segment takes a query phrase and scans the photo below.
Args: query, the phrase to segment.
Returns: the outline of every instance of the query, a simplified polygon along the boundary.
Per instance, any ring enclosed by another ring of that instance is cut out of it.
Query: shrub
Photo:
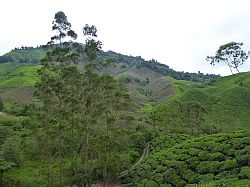
[[[159,137],[153,141],[156,148],[153,148],[149,156],[141,165],[135,168],[141,168],[141,170],[137,169],[129,176],[136,181],[132,184],[137,187],[143,179],[150,179],[160,185],[162,182],[165,186],[169,185],[176,186],[194,186],[196,185],[201,187],[210,186],[236,186],[241,183],[238,181],[243,180],[242,185],[249,179],[250,167],[248,166],[249,160],[250,147],[248,144],[248,131],[237,131],[239,132],[225,133],[194,138],[191,138],[178,144],[173,137],[167,136],[163,138]],[[243,145],[233,148],[233,147],[237,145],[241,144]],[[176,137],[176,141],[180,139]],[[166,144],[164,147],[164,140]]]
[[[223,171],[216,175],[215,178],[217,180],[231,178],[235,178],[239,175],[238,174],[237,170],[232,170],[228,171]]]
[[[154,181],[150,181],[152,180],[148,181],[145,185],[145,187],[158,187],[159,185]]]
[[[242,166],[247,165],[249,162],[250,164],[250,159],[249,154],[243,154],[245,155],[241,155],[237,157],[236,158],[237,162]]]
[[[194,172],[191,170],[188,169],[184,171],[181,173],[183,179],[189,183],[193,184],[194,183],[198,183],[199,179],[198,180],[198,175]]]
[[[236,168],[238,165],[236,160],[226,160],[222,162],[221,163],[221,168],[220,169],[221,171],[226,170],[230,170]]]
[[[224,154],[223,154],[219,152],[215,152],[217,153],[213,153],[209,155],[209,160],[214,161],[220,161],[224,160]]]
[[[201,162],[197,165],[196,169],[198,173],[203,174],[208,173],[209,169],[209,166],[210,162],[208,161],[203,161],[205,162]]]
[[[205,151],[201,151],[198,155],[198,156],[200,159],[200,160],[204,161],[211,160],[210,157],[210,155],[207,151],[203,150]]]
[[[250,167],[248,166],[244,167],[242,167],[240,173],[239,174],[239,178],[242,179],[250,179]]]
[[[200,175],[199,177],[200,183],[206,183],[210,182],[214,180],[214,175],[212,174],[207,174],[205,175]]]
[[[151,178],[159,184],[162,184],[164,179],[163,175],[161,173],[157,173]]]
[[[219,173],[220,171],[221,163],[218,161],[210,161],[207,166],[208,166],[208,172],[211,173]]]

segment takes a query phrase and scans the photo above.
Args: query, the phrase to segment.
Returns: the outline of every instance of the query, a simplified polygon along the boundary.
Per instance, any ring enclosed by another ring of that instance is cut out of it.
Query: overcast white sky
[[[176,70],[182,71],[212,73],[224,75],[231,74],[226,66],[218,66],[212,67],[205,59],[207,55],[213,55],[220,45],[233,41],[244,43],[244,49],[250,50],[250,0],[104,0],[15,0],[1,0],[0,5],[0,21],[1,25],[0,44],[0,56],[16,47],[25,46],[35,46],[47,43],[52,35],[51,28],[54,15],[57,11],[64,11],[72,25],[74,30],[80,35],[83,25],[87,23],[95,25],[98,29],[99,39],[104,43],[103,50],[111,50],[128,55],[141,56],[146,59],[154,58]],[[250,59],[239,69],[242,71],[250,71]],[[79,37],[78,41],[83,43],[83,37]]]

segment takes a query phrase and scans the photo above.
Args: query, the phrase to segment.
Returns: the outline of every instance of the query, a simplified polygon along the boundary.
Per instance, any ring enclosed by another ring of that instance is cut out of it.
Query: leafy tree
[[[70,75],[74,75],[75,71],[69,71],[70,67],[69,65],[77,61],[79,56],[78,51],[79,45],[71,42],[66,42],[62,43],[62,39],[67,36],[70,39],[76,39],[77,35],[71,28],[71,25],[68,21],[66,15],[62,12],[57,12],[54,19],[52,29],[57,31],[58,35],[51,37],[49,44],[55,44],[58,40],[60,45],[58,45],[46,54],[45,58],[42,61],[43,68],[38,71],[41,81],[36,86],[36,90],[35,95],[43,105],[37,105],[34,109],[34,114],[41,127],[40,135],[39,139],[44,143],[40,144],[47,162],[47,184],[48,186],[52,185],[53,176],[52,175],[52,161],[56,154],[58,161],[59,173],[59,184],[62,185],[63,181],[63,169],[64,145],[66,134],[65,134],[67,127],[67,120],[69,120],[68,103],[68,89],[73,87],[67,87],[70,80],[65,80],[69,76],[65,76],[65,72],[71,72]],[[73,46],[74,50],[71,50]]]
[[[245,51],[241,49],[241,47],[243,44],[244,43],[231,42],[224,45],[221,45],[217,51],[216,52],[215,56],[207,56],[206,60],[210,62],[211,65],[215,65],[216,63],[220,63],[222,62],[228,65],[232,74],[233,74],[232,68],[237,70],[238,74],[239,72],[239,71],[238,67],[244,63],[248,58],[248,56]]]
[[[65,36],[69,36],[73,39],[70,35],[66,35],[66,30],[69,30],[71,25],[66,21],[66,16],[60,12],[59,17],[56,13],[55,19],[60,21],[54,21],[53,30],[57,30],[59,35],[52,37],[53,44],[59,41],[59,45],[53,46],[51,51],[47,52],[46,56],[42,61],[43,66],[38,73],[40,75],[41,81],[37,83],[35,95],[38,99],[40,104],[33,105],[33,114],[36,120],[38,128],[36,134],[44,157],[46,161],[47,171],[47,185],[64,185],[68,184],[89,186],[102,176],[105,178],[112,173],[107,164],[113,164],[110,158],[111,153],[115,154],[117,149],[117,144],[111,147],[113,140],[120,139],[113,127],[118,123],[118,114],[122,109],[126,102],[125,101],[129,98],[126,89],[110,75],[106,74],[100,75],[95,72],[95,66],[94,61],[101,50],[101,42],[95,40],[97,30],[94,26],[86,25],[83,29],[83,34],[87,37],[84,48],[80,44],[69,41],[61,42]],[[83,72],[77,67],[77,63],[84,54],[87,58]],[[53,160],[58,160],[58,170],[55,171],[52,166]],[[100,165],[104,170],[99,169],[96,160],[106,160]],[[106,157],[100,157],[99,153],[104,149]],[[99,136],[99,126],[103,134]],[[54,180],[56,176],[59,176],[59,181]],[[101,146],[96,146],[98,141]],[[100,142],[101,137],[105,139]]]
[[[53,25],[52,30],[56,31],[57,33],[58,34],[52,37],[51,38],[51,42],[49,42],[49,44],[53,44],[55,40],[59,40],[60,44],[62,43],[62,39],[66,37],[67,36],[71,38],[75,39],[77,38],[77,34],[72,30],[71,29],[71,23],[68,22],[67,17],[64,12],[60,11],[56,13],[54,17],[54,21],[52,23]]]
[[[102,123],[104,133],[103,140],[99,143],[101,146],[101,151],[102,169],[102,173],[104,181],[104,185],[105,187],[105,182],[108,176],[114,176],[117,171],[113,168],[108,168],[108,164],[114,162],[113,158],[112,156],[119,152],[118,147],[123,147],[121,141],[119,141],[121,133],[118,125],[120,112],[123,108],[127,107],[130,102],[130,98],[127,91],[121,83],[115,80],[112,75],[107,74],[102,75],[102,91],[101,95],[102,99],[103,118],[104,120]]]

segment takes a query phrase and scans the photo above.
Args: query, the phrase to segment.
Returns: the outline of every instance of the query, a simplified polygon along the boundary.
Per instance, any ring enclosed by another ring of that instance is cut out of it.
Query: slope
[[[206,81],[217,76],[213,75],[194,74],[181,72],[177,72],[165,65],[161,64],[155,60],[146,61],[140,57],[136,57],[124,55],[110,51],[103,52],[97,57],[96,64],[112,58],[115,65],[110,68],[106,69],[98,65],[97,68],[100,73],[105,72],[111,73],[116,77],[122,79],[127,85],[131,93],[131,95],[138,104],[138,106],[142,106],[149,102],[160,102],[166,99],[172,95],[174,95],[174,90],[171,83],[162,77],[169,75],[180,78],[195,79],[201,81]],[[18,97],[10,97],[12,90],[15,96],[18,91],[20,94],[20,98],[31,98],[31,94],[27,97],[21,95],[32,93],[29,88],[27,92],[27,87],[33,87],[38,80],[36,72],[40,67],[37,63],[45,56],[46,50],[45,46],[36,48],[28,47],[23,47],[20,49],[13,50],[0,57],[0,91],[2,94],[4,99],[13,99],[20,104],[20,99],[15,99]],[[80,62],[79,67],[81,68],[84,62]]]
[[[219,78],[207,84],[201,84],[195,83],[188,81],[182,81],[167,77],[168,80],[175,86],[176,90],[176,95],[169,100],[164,103],[160,105],[156,108],[156,114],[160,121],[165,116],[164,112],[167,108],[172,107],[172,103],[177,100],[183,103],[187,101],[198,101],[204,106],[207,111],[207,115],[204,116],[204,120],[202,123],[203,128],[215,128],[221,131],[228,131],[232,130],[250,128],[250,117],[249,113],[250,103],[250,73],[242,73],[238,74]]]

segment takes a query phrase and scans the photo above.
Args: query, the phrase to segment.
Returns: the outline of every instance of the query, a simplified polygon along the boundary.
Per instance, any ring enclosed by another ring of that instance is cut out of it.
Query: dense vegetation
[[[116,176],[131,165],[139,156],[147,141],[151,139],[152,133],[143,126],[135,126],[133,122],[134,117],[128,115],[133,104],[126,88],[123,83],[107,73],[100,74],[96,73],[96,67],[93,62],[101,50],[101,42],[95,40],[96,30],[95,26],[85,25],[83,33],[86,37],[85,46],[70,41],[78,36],[71,30],[71,26],[63,12],[57,12],[53,24],[53,30],[57,31],[49,43],[59,42],[50,49],[41,61],[42,66],[20,66],[13,67],[13,71],[2,77],[11,78],[5,83],[14,82],[10,86],[19,86],[23,87],[35,84],[35,90],[34,94],[36,99],[30,106],[22,109],[22,113],[15,113],[18,117],[14,117],[1,113],[1,131],[0,158],[1,186],[14,186],[18,185],[25,186],[66,186],[79,185],[89,186],[96,183],[101,182],[105,185],[107,179]],[[15,78],[33,76],[37,78],[29,85],[22,84],[12,81],[11,75]],[[81,57],[81,51],[85,51],[86,61],[83,68],[79,68],[76,63]],[[9,104],[4,102],[4,111],[10,113],[7,109]],[[5,63],[2,69],[11,64]],[[14,106],[14,110],[19,109]],[[70,40],[66,41],[67,36]]]
[[[78,37],[72,29],[66,15],[61,11],[56,13],[52,27],[55,34],[47,44],[36,48],[30,47],[16,48],[0,58],[0,186],[81,186],[88,187],[94,184],[109,186],[108,182],[116,181],[121,178],[125,186],[144,186],[148,187],[161,186],[247,186],[250,181],[249,177],[250,134],[249,130],[250,118],[249,114],[250,102],[250,73],[242,73],[226,77],[200,73],[177,72],[153,59],[148,61],[138,57],[124,55],[110,51],[105,52],[101,51],[102,43],[96,39],[97,33],[95,26],[87,25],[83,26],[83,34],[86,39],[84,45],[73,41]],[[235,69],[246,60],[247,56],[239,61],[233,61]]]
[[[171,78],[167,78],[176,86],[177,94],[169,100],[157,106],[151,116],[158,124],[160,126],[167,128],[167,131],[171,131],[172,127],[171,128],[172,123],[169,122],[174,115],[178,114],[175,120],[178,124],[177,132],[190,132],[190,126],[186,121],[187,110],[181,106],[188,102],[193,101],[199,102],[206,110],[196,127],[197,134],[204,133],[214,133],[222,131],[228,131],[240,129],[248,129],[250,121],[249,111],[250,103],[250,73],[241,73],[236,75],[219,78],[208,84],[198,84],[188,81],[179,81]],[[164,117],[168,115],[168,118]]]
[[[153,141],[154,150],[161,150],[159,151],[153,151],[150,155],[144,162],[132,169],[123,182],[130,184],[127,186],[148,186],[152,187],[163,186],[197,186],[194,184],[202,184],[212,186],[247,186],[250,181],[249,169],[250,139],[250,131],[240,131],[238,132],[226,133],[200,137],[196,138],[189,138],[184,135],[170,135],[159,138]]]

